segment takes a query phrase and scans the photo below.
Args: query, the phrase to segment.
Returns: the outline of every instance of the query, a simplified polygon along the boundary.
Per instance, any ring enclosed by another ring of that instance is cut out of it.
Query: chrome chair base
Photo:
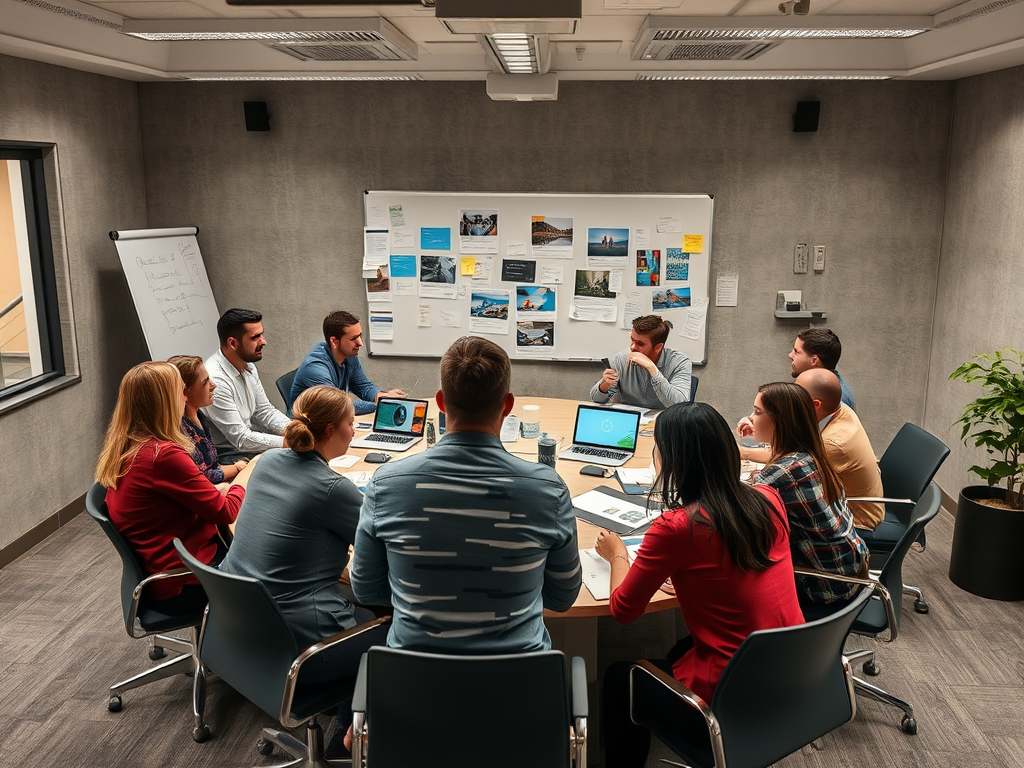
[[[314,717],[306,726],[307,741],[304,743],[287,732],[268,728],[262,729],[262,734],[257,744],[257,751],[268,756],[275,746],[292,757],[292,761],[272,766],[268,768],[323,768],[348,767],[352,765],[351,759],[329,759],[324,756],[323,731]]]

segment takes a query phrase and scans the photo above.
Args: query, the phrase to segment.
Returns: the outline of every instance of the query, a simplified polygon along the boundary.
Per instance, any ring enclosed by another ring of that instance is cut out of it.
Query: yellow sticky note
[[[684,234],[683,252],[700,253],[703,251],[703,235],[695,234]]]
[[[475,273],[475,257],[461,257],[461,275],[466,276],[473,276]]]

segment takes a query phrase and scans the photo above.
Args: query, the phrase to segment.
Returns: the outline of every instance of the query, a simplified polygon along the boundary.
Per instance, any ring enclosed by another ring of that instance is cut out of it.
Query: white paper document
[[[660,510],[651,509],[614,497],[597,490],[593,490],[571,499],[574,507],[589,513],[629,527],[634,529],[651,521],[660,514]]]
[[[389,206],[390,227],[401,227],[405,225],[403,209],[401,204],[398,204]]]
[[[370,339],[380,341],[391,341],[394,337],[394,320],[392,312],[381,312],[371,310],[369,315]]]
[[[342,455],[344,456],[339,456],[332,459],[327,463],[333,468],[347,468],[352,466],[360,461],[360,457],[356,455]]]
[[[657,220],[657,229],[658,233],[681,233],[683,230],[681,216],[659,216]]]
[[[367,210],[366,217],[366,225],[369,227],[382,229],[387,227],[389,223],[388,208],[385,204],[380,203],[370,205]]]
[[[628,257],[608,256],[595,256],[587,255],[586,262],[587,269],[624,269],[628,268]]]
[[[642,315],[643,313],[639,296],[629,295],[626,299],[624,305],[621,327],[626,330],[630,330],[634,319]]]
[[[439,326],[447,327],[460,328],[461,326],[461,312],[443,309],[438,309],[436,313]]]
[[[471,281],[473,287],[491,287],[493,278],[494,258],[489,256],[479,256],[475,258],[474,271]]]
[[[418,327],[432,327],[432,308],[430,304],[420,304],[418,310]]]
[[[385,229],[374,229],[366,227],[364,231],[364,253],[362,269],[365,271],[372,270],[376,273],[376,268],[388,264],[389,256],[389,231]]]
[[[645,249],[649,247],[651,242],[650,237],[651,235],[649,227],[637,227],[634,231],[634,247],[640,249]]]
[[[391,252],[395,254],[406,254],[411,253],[416,249],[415,238],[415,230],[410,227],[400,226],[391,229]]]
[[[613,293],[618,293],[622,291],[623,279],[623,273],[619,271],[612,271],[609,276],[609,285],[608,290]]]
[[[738,294],[738,273],[723,273],[718,275],[716,290],[716,306],[737,306]]]
[[[417,293],[417,282],[414,278],[393,279],[391,283],[393,294],[397,296],[415,296]]]
[[[571,319],[584,321],[615,322],[617,315],[617,307],[615,299],[610,299],[582,296],[575,296],[572,303],[570,314]]]
[[[528,256],[528,244],[524,241],[513,241],[509,240],[506,245],[506,252],[507,258],[524,258]]]
[[[541,284],[563,284],[564,280],[564,268],[560,265],[541,265]]]
[[[699,339],[701,330],[704,324],[706,308],[692,308],[683,312],[683,321],[680,336],[694,340]]]
[[[593,549],[580,550],[580,559],[584,584],[596,600],[606,600],[610,598],[610,564]],[[631,563],[635,558],[642,542],[642,536],[636,537],[624,537],[623,541],[626,545],[628,557]]]

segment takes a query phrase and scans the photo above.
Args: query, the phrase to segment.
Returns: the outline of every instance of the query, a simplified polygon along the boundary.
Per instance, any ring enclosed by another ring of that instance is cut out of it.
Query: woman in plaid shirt
[[[841,481],[826,456],[818,428],[812,399],[805,389],[793,383],[779,382],[762,385],[756,395],[751,416],[755,439],[771,445],[771,460],[753,479],[752,483],[768,485],[779,492],[786,507],[791,529],[790,544],[794,565],[847,576],[867,576],[868,549],[855,530]],[[798,594],[805,617],[810,621],[839,609],[852,599],[859,587],[807,577],[798,580]]]

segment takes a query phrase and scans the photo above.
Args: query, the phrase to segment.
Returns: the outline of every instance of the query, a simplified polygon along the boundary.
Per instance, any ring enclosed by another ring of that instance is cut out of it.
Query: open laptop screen
[[[382,398],[378,403],[373,428],[373,432],[382,432],[406,434],[416,436],[422,436],[427,412],[427,401],[390,398]]]
[[[582,445],[631,451],[635,451],[640,415],[638,411],[584,405],[578,407],[573,443]]]

